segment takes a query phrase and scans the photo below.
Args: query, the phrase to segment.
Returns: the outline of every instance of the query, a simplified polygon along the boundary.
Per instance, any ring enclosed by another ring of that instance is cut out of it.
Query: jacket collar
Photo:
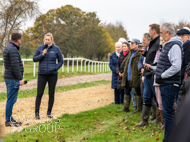
[[[47,48],[48,49],[52,48],[54,45],[52,42]],[[45,45],[45,44],[44,43],[44,45]],[[45,47],[44,46],[44,48],[45,48]]]
[[[150,41],[149,45],[149,49],[159,38],[160,40],[160,35],[158,36],[151,41]]]
[[[20,47],[15,44],[12,42],[11,42],[8,44],[17,48],[18,51]]]

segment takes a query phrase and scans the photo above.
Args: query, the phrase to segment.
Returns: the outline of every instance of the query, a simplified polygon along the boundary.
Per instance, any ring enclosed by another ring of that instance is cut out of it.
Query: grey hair
[[[148,39],[146,40],[151,40],[151,38],[149,34],[150,33],[144,33],[144,37]]]
[[[176,32],[175,34],[175,29],[173,25],[174,24],[167,23],[163,23],[161,27],[162,27],[165,32],[169,31],[170,35],[175,36]]]
[[[124,38],[119,38],[118,42],[124,43],[122,42],[126,42],[128,41]]]
[[[118,41],[118,42],[115,43],[115,48],[118,44],[121,48],[122,47],[122,43]]]

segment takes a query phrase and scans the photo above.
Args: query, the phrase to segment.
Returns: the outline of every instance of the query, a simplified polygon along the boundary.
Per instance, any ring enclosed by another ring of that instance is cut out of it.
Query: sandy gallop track
[[[76,76],[70,77],[59,78],[57,84],[57,86],[62,86],[76,84],[80,83],[89,82],[100,80],[111,80],[111,73],[103,73],[103,74],[87,75]],[[28,83],[27,84],[20,87],[20,90],[24,90],[28,89],[37,88],[37,79],[33,79],[35,80],[28,81]],[[0,93],[5,92],[6,92],[6,87],[4,82],[1,82],[0,85]]]
[[[113,89],[112,91],[111,86],[110,84],[108,85],[102,85],[74,90],[56,93],[55,96],[55,101],[52,113],[52,115],[57,117],[63,115],[61,114],[67,113],[71,114],[76,113],[83,111],[89,110],[103,106],[107,105],[113,102]],[[22,129],[28,126],[34,125],[37,123],[43,122],[48,120],[46,116],[48,101],[48,95],[44,95],[42,99],[40,115],[42,115],[40,120],[34,120],[35,98],[35,97],[19,99],[18,98],[17,102],[14,107],[13,114],[15,119],[18,119],[25,120],[22,125]],[[4,102],[0,102],[0,114],[1,124],[5,124],[4,123],[3,119],[4,120],[5,116],[4,111],[5,113],[5,107],[6,101],[2,101]],[[14,131],[15,132],[21,130],[17,128],[17,129],[9,127],[4,127],[4,125],[2,125],[3,127],[3,133],[1,134],[5,135]]]

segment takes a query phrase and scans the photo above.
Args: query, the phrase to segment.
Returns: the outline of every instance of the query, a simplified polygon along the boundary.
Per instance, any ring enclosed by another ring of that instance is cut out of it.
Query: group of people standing
[[[54,102],[54,96],[56,84],[58,76],[58,71],[60,67],[61,67],[63,63],[63,59],[61,51],[58,46],[57,47],[54,43],[53,35],[51,33],[47,33],[44,37],[44,42],[42,45],[38,46],[33,57],[33,61],[35,62],[39,62],[38,72],[37,89],[37,94],[35,104],[35,119],[40,119],[40,115],[39,113],[41,101],[47,81],[48,83],[48,89],[49,97],[47,113],[47,117],[52,119],[53,117],[51,114]],[[20,122],[14,119],[12,113],[14,104],[16,103],[18,95],[19,87],[24,84],[23,76],[24,70],[23,64],[21,58],[19,51],[20,46],[21,42],[21,34],[19,33],[13,33],[11,36],[11,41],[7,47],[5,49],[3,53],[4,65],[5,69],[4,74],[4,78],[7,89],[7,100],[6,104],[5,121],[5,126],[11,126],[18,127],[22,125],[22,122]]]
[[[115,104],[124,104],[122,111],[129,112],[130,110],[131,95],[131,91],[133,92],[135,100],[136,108],[134,113],[142,111],[142,119],[140,123],[135,126],[141,127],[148,124],[149,120],[149,115],[152,114],[152,120],[154,121],[149,122],[152,124],[161,122],[161,129],[165,129],[163,142],[166,142],[170,140],[172,130],[174,130],[175,126],[175,119],[174,121],[175,112],[179,112],[184,100],[189,89],[190,81],[189,82],[190,68],[190,39],[189,41],[190,30],[186,27],[179,29],[176,34],[175,29],[173,25],[169,23],[163,23],[161,26],[157,24],[153,24],[149,25],[149,33],[144,33],[142,43],[137,39],[133,39],[129,41],[125,40],[123,43],[119,41],[115,43],[116,51],[110,55],[110,68],[112,71],[112,87],[114,90]],[[125,101],[118,103],[119,99]],[[125,50],[125,46],[127,46],[129,50]]]

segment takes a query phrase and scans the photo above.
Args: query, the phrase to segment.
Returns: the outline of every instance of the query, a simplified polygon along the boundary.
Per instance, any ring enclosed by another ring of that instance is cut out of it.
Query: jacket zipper
[[[47,53],[47,75],[49,71],[48,70],[48,57],[49,59],[48,50]]]

